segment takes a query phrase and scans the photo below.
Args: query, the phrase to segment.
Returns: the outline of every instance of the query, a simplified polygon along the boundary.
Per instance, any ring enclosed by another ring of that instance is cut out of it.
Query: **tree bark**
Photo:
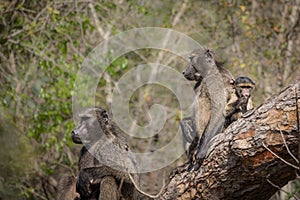
[[[211,200],[218,199],[268,199],[281,187],[288,183],[288,181],[295,179],[298,168],[299,131],[300,83],[286,87],[278,94],[270,98],[263,104],[256,108],[253,112],[233,123],[222,133],[218,134],[211,142],[210,148],[206,157],[199,170],[195,171],[187,169],[188,163],[181,167],[181,170],[170,177],[170,181],[159,199],[207,199]]]

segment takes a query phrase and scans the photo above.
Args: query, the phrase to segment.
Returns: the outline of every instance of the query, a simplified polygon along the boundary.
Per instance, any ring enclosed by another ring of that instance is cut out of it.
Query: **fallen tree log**
[[[299,130],[300,84],[298,83],[287,87],[258,107],[251,113],[233,123],[222,133],[217,135],[211,142],[210,148],[206,157],[198,171],[187,171],[188,162],[170,177],[170,181],[159,199],[207,199],[211,200],[218,199],[268,199],[281,187],[288,183],[288,181],[295,179],[296,175],[299,170]]]

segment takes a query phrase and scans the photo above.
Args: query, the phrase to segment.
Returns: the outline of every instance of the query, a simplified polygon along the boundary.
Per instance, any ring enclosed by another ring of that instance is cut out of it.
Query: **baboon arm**
[[[215,114],[215,120],[211,120],[212,125],[211,126],[210,128],[209,125],[200,139],[199,145],[198,148],[199,148],[197,154],[196,158],[200,165],[200,161],[206,156],[207,151],[209,147],[209,143],[213,137],[214,137],[221,132],[225,122],[225,118],[221,115],[217,116]],[[197,168],[196,166],[195,168]]]
[[[182,121],[180,123],[181,128],[183,137],[183,140],[189,143],[191,143],[195,137],[196,135],[196,131],[193,125],[193,122],[191,117],[189,117],[182,119]]]
[[[195,119],[196,125],[196,130],[198,134],[198,137],[201,138],[201,137],[204,132],[206,127],[210,120],[211,116],[211,106],[209,98],[209,95],[205,86],[204,86],[200,89],[205,91],[201,91],[202,95],[202,97],[201,97],[194,102],[194,104],[196,107],[193,114]]]
[[[92,192],[92,185],[98,183],[102,180],[103,177],[108,176],[113,176],[116,178],[121,178],[126,177],[128,181],[128,177],[126,173],[127,172],[118,171],[109,167],[103,166],[99,167],[94,167],[81,169],[79,173],[77,182],[76,186],[76,190],[81,196],[86,197],[90,196]]]
[[[253,103],[251,97],[250,97],[247,104],[247,111],[253,109],[254,108]]]
[[[239,107],[237,104],[238,104],[238,97],[235,95],[231,95],[231,97],[226,105],[225,110],[225,115],[226,117],[230,116],[236,112],[237,112],[237,111]]]

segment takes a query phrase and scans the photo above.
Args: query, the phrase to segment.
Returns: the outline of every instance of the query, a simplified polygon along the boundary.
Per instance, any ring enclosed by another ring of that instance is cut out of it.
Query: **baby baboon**
[[[244,76],[240,76],[242,77],[238,77],[235,82],[235,89],[239,100],[239,104],[238,104],[242,113],[244,113],[249,110],[253,108],[253,106],[251,98],[251,93],[252,91],[255,87],[255,83],[251,78]]]
[[[190,80],[194,77],[189,73],[198,73],[197,76],[202,77],[202,80],[196,95],[193,105],[193,113],[192,120],[197,131],[197,144],[198,148],[194,154],[193,162],[197,162],[193,165],[196,170],[200,167],[200,164],[206,155],[208,148],[208,142],[216,135],[221,132],[225,121],[225,108],[227,103],[235,92],[233,84],[234,79],[231,73],[227,70],[223,68],[221,64],[216,61],[214,53],[208,49],[197,49],[191,54],[190,61],[188,68],[184,72],[184,76]]]
[[[231,102],[229,102],[226,106],[226,118],[225,127],[228,127],[232,122],[237,120],[239,118],[246,112],[254,108],[253,107],[253,106],[251,98],[251,93],[252,91],[255,87],[255,83],[251,78],[244,76],[240,76],[242,77],[238,77],[235,81],[235,95],[236,95]]]

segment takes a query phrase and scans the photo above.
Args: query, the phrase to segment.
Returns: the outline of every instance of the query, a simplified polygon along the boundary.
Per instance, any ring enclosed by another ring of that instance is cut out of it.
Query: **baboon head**
[[[72,131],[71,136],[73,142],[77,144],[82,144],[82,143],[86,144],[90,144],[99,140],[103,133],[103,131],[100,127],[105,127],[105,124],[108,123],[109,119],[107,112],[104,109],[100,108],[89,108],[91,109],[87,109],[84,113],[79,116],[80,118],[80,123],[76,128],[76,129]]]
[[[194,50],[190,56],[189,55],[190,62],[186,69],[183,72],[184,77],[189,80],[201,81],[204,75],[205,76],[207,74],[211,67],[211,64],[215,62],[215,58],[214,54],[211,50],[207,49],[196,49],[198,50]]]
[[[238,77],[235,81],[235,86],[236,92],[239,98],[246,98],[248,100],[250,98],[252,90],[253,90],[255,86],[255,82],[250,78],[245,76],[240,76],[242,77]]]
[[[186,69],[182,72],[184,76],[187,80],[193,81],[197,81],[197,82],[202,80],[202,77],[199,72],[198,73],[194,67],[193,67],[192,63],[192,59],[193,57],[191,56],[189,57],[190,61]]]

